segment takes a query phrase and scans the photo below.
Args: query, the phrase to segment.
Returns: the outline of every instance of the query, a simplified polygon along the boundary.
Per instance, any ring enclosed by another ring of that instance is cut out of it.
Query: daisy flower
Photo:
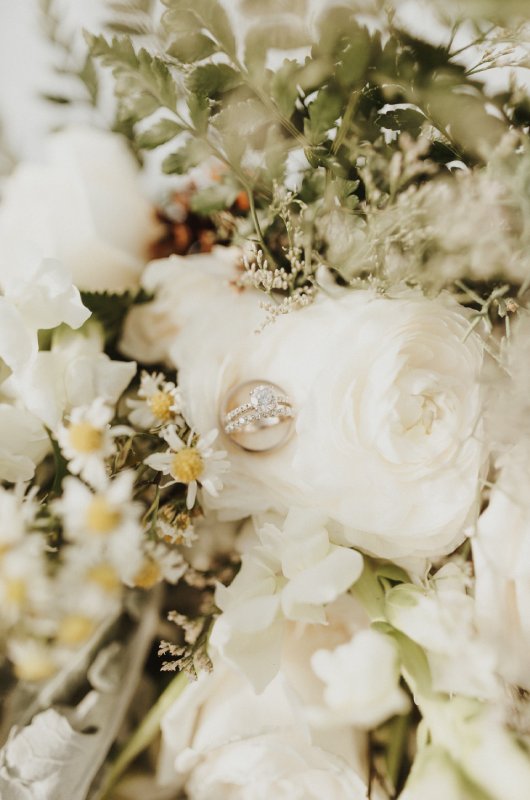
[[[113,480],[93,491],[79,480],[73,477],[66,478],[63,484],[63,496],[54,503],[54,507],[63,520],[65,538],[71,542],[84,545],[87,561],[93,553],[105,554],[110,562],[117,570],[123,580],[123,575],[129,575],[131,569],[135,569],[141,558],[140,547],[142,530],[139,519],[143,509],[141,504],[132,500],[132,492],[135,474],[128,470],[122,472]]]
[[[32,618],[46,606],[50,595],[50,582],[48,578],[45,554],[45,541],[39,534],[28,534],[22,543],[5,553],[0,563],[0,603],[2,610],[2,625],[11,626],[24,619],[28,624]]]
[[[143,371],[141,378],[141,383],[138,392],[138,399],[130,399],[126,402],[132,410],[129,414],[129,418],[135,426],[147,430],[182,420],[182,401],[181,394],[174,383],[165,380],[163,373],[153,374]]]
[[[70,472],[80,476],[93,485],[99,485],[106,477],[105,459],[117,452],[113,437],[118,434],[111,429],[110,422],[114,415],[113,411],[101,398],[97,398],[91,405],[74,408],[70,414],[68,423],[60,425],[57,432],[57,439],[62,452],[67,461]]]
[[[215,498],[223,486],[220,476],[229,469],[229,462],[225,459],[226,451],[213,449],[212,445],[218,435],[218,431],[214,429],[204,436],[195,437],[192,431],[185,443],[178,435],[174,426],[169,426],[163,431],[162,436],[169,445],[169,449],[163,453],[155,453],[144,460],[146,464],[156,470],[171,477],[166,486],[176,483],[188,485],[187,498],[187,506],[190,510],[195,502],[199,485]]]
[[[168,544],[190,547],[196,541],[197,537],[193,523],[188,512],[178,512],[171,505],[166,505],[159,510],[156,526],[158,537]]]
[[[72,608],[72,598],[76,609],[81,609],[91,618],[102,619],[111,615],[119,608],[124,589],[122,573],[103,550],[71,545],[64,549],[64,554],[61,573],[61,580],[58,587],[59,603],[62,607]],[[140,558],[135,556],[135,569],[141,563]]]
[[[144,547],[144,556],[142,564],[130,583],[132,586],[148,590],[164,580],[172,584],[176,584],[186,571],[188,566],[179,551],[160,543],[148,541]]]
[[[53,648],[47,643],[30,638],[11,639],[7,645],[9,658],[13,664],[16,677],[23,681],[34,682],[40,682],[50,678],[57,672],[58,666],[54,656]]]

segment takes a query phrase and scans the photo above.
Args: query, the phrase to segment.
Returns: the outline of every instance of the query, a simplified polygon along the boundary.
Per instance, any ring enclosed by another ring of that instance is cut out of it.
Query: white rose
[[[238,383],[258,379],[277,383],[292,399],[297,412],[295,437],[280,451],[257,456],[227,443],[232,469],[221,496],[211,504],[224,514],[236,517],[271,509],[284,512],[294,504],[313,508],[345,526],[347,542],[388,558],[411,556],[435,557],[452,551],[464,538],[463,527],[476,513],[484,451],[480,438],[481,394],[478,381],[483,355],[480,337],[468,331],[469,321],[460,307],[446,295],[430,300],[413,291],[394,298],[383,298],[370,291],[349,291],[334,299],[320,296],[312,306],[280,318],[257,336],[256,315],[262,296],[250,290],[231,296],[230,306],[223,306],[228,281],[210,278],[201,265],[201,289],[186,295],[187,283],[179,269],[160,286],[160,296],[169,289],[180,298],[180,309],[172,316],[176,336],[171,351],[192,424],[201,433],[218,425],[218,413],[225,394]]]
[[[166,362],[170,352],[177,355],[179,363],[188,363],[194,358],[198,359],[203,347],[209,363],[215,358],[218,364],[231,348],[234,339],[239,335],[244,339],[250,325],[257,327],[261,314],[253,296],[237,287],[236,282],[242,255],[240,248],[216,246],[209,254],[196,254],[184,257],[175,255],[151,262],[146,268],[142,278],[142,286],[147,292],[155,294],[155,299],[151,302],[134,306],[129,313],[125,323],[120,349],[126,355],[146,363]],[[180,337],[182,331],[191,332],[193,328],[194,333]]]
[[[473,558],[476,579],[475,598],[479,628],[492,647],[496,657],[496,666],[501,675],[509,682],[530,691],[530,620],[528,612],[530,605],[530,501],[528,495],[528,487],[530,479],[530,466],[518,458],[515,452],[510,455],[510,462],[502,470],[497,483],[491,494],[489,504],[478,521],[477,532],[472,540]]]
[[[122,138],[115,134],[79,127],[51,135],[48,144],[48,160],[45,164],[21,163],[6,183],[0,215],[0,231],[26,240],[29,231],[32,239],[46,254],[56,256],[71,271],[74,282],[81,289],[97,291],[122,291],[137,285],[140,273],[147,259],[149,245],[156,238],[159,228],[152,207],[141,194],[134,160]]]
[[[286,684],[282,675],[278,675],[262,695],[256,695],[249,684],[220,661],[211,675],[203,675],[196,684],[188,686],[162,720],[162,746],[158,777],[161,784],[184,788],[190,800],[295,800],[302,797],[306,800],[366,800],[366,786],[360,775],[364,740],[352,729],[338,728],[321,737],[304,723],[299,702]]]

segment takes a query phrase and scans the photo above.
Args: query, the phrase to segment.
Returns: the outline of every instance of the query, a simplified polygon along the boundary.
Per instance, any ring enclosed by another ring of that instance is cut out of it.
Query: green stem
[[[401,767],[407,748],[407,736],[409,728],[410,716],[406,714],[397,716],[393,724],[390,741],[387,752],[387,773],[390,780],[395,791],[397,790]]]
[[[449,58],[453,58],[470,48],[478,45],[482,43],[487,37],[497,26],[496,24],[492,24],[489,28],[478,37],[474,40],[465,45],[457,50],[449,54]]]
[[[106,775],[99,796],[99,800],[110,800],[112,791],[120,778],[129,766],[141,752],[147,748],[159,733],[161,720],[173,703],[181,694],[188,684],[188,678],[184,672],[177,674],[148,713],[141,724],[135,731],[126,743]]]
[[[342,118],[341,122],[331,149],[332,154],[335,155],[338,151],[345,138],[352,121],[353,116],[358,100],[360,96],[360,92],[352,92]]]

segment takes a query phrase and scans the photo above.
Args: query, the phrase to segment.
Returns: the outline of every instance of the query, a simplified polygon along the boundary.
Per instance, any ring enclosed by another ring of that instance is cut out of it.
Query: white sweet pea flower
[[[327,622],[326,607],[355,583],[362,571],[363,562],[361,554],[348,548],[333,544],[322,519],[295,509],[288,515],[282,530],[271,523],[264,525],[258,533],[260,544],[243,555],[241,570],[228,588],[218,584],[215,601],[223,613],[217,620],[211,634],[211,644],[220,650],[226,660],[238,667],[251,681],[257,690],[263,690],[278,671],[286,620],[323,624]]]
[[[67,541],[77,544],[86,550],[88,561],[92,560],[93,554],[107,558],[124,580],[129,580],[140,567],[142,560],[141,552],[142,530],[140,523],[140,517],[143,509],[142,505],[131,498],[135,474],[131,471],[122,471],[113,480],[98,484],[98,489],[93,491],[81,481],[73,477],[68,477],[64,480],[62,497],[54,502],[54,507],[63,520],[64,534]]]
[[[0,479],[14,483],[18,481],[28,481],[33,477],[36,467],[50,450],[50,439],[43,425],[35,416],[25,409],[17,407],[7,403],[0,403]]]
[[[102,398],[97,398],[89,405],[74,408],[69,416],[68,422],[60,425],[57,431],[58,442],[64,456],[69,461],[69,469],[74,475],[79,475],[89,483],[95,486],[105,482],[107,475],[105,464],[105,460],[116,452],[115,437],[122,435],[127,430],[122,426],[115,426],[111,428],[110,424],[115,412],[106,404]]]
[[[218,431],[214,429],[204,436],[197,437],[191,432],[186,443],[178,435],[175,426],[168,426],[161,434],[170,447],[165,453],[155,453],[145,459],[145,464],[171,478],[165,486],[179,483],[187,485],[187,506],[190,510],[195,503],[199,484],[210,496],[217,497],[223,486],[222,476],[229,468],[229,462],[225,461],[226,452],[222,450],[215,450],[212,446],[218,435]]]
[[[396,645],[389,637],[374,630],[367,629],[357,632],[350,641],[332,650],[319,650],[311,657],[311,664],[315,674],[325,683],[324,698],[328,719],[347,723],[364,728],[374,728],[393,715],[405,713],[410,707],[406,693],[400,687],[400,664]]]
[[[98,397],[108,404],[114,406],[136,373],[135,362],[113,361],[103,352],[104,342],[100,325],[88,323],[78,334],[68,330],[61,330],[53,335],[51,350],[37,353],[30,363],[8,382],[8,386],[24,402],[28,409],[54,431],[63,415],[75,407],[89,404]]]
[[[138,399],[131,399],[127,401],[130,409],[129,416],[131,422],[139,428],[148,429],[181,421],[182,401],[180,392],[174,383],[166,380],[163,374],[149,373],[144,371],[141,376],[140,387],[138,391]]]
[[[42,257],[42,252],[32,244],[24,244],[26,236],[19,241],[12,240],[11,235],[4,238],[0,252],[0,357],[14,373],[23,368],[38,350],[37,331],[43,329],[52,329],[64,322],[72,328],[78,328],[89,318],[90,312],[82,303],[78,289],[72,283],[71,275],[63,265],[55,259]]]
[[[159,229],[152,206],[142,195],[138,180],[138,169],[124,139],[115,134],[89,128],[75,127],[51,135],[46,144],[47,162],[40,164],[24,162],[17,167],[4,186],[2,207],[0,211],[0,231],[5,237],[5,232],[22,239],[26,238],[30,218],[32,238],[45,252],[60,259],[70,271],[74,282],[79,288],[94,291],[122,291],[137,286],[140,273],[147,259],[149,246],[157,237]]]
[[[487,796],[473,783],[466,776],[464,772],[454,760],[442,748],[433,746],[426,746],[416,757],[404,790],[399,796],[399,800],[454,800],[488,800]]]
[[[485,800],[526,800],[530,792],[530,761],[527,751],[512,730],[508,728],[498,708],[470,699],[456,696],[448,700],[437,695],[423,698],[420,693],[416,697],[433,745],[443,749],[464,774],[470,784],[476,788],[476,794],[470,797]]]
[[[181,696],[166,713],[162,721],[162,746],[158,771],[158,783],[178,790],[183,788],[190,800],[268,800],[273,798],[315,800],[367,800],[363,761],[364,741],[350,728],[337,728],[321,737],[303,721],[302,707],[279,674],[261,695],[256,695],[249,684],[223,662],[215,662],[213,673],[201,676],[197,682],[187,687]]]
[[[434,690],[489,699],[500,699],[502,688],[498,678],[494,651],[477,629],[476,610],[474,599],[468,591],[469,581],[463,571],[453,562],[440,569],[425,588],[409,584],[398,585],[387,594],[386,615],[391,624],[425,649],[431,671]]]

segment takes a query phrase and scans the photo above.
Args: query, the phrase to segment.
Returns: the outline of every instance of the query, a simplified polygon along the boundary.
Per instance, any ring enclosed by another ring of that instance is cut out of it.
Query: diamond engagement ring
[[[249,401],[240,405],[226,414],[224,430],[228,434],[252,426],[260,427],[278,424],[279,419],[293,417],[293,411],[290,399],[286,396],[275,392],[276,387],[272,384],[260,384],[249,391]]]
[[[253,451],[265,451],[273,449],[284,443],[290,435],[293,427],[294,411],[292,402],[282,389],[273,383],[262,381],[250,381],[237,386],[229,392],[221,411],[221,420],[224,432],[231,438],[234,443],[245,449]]]

